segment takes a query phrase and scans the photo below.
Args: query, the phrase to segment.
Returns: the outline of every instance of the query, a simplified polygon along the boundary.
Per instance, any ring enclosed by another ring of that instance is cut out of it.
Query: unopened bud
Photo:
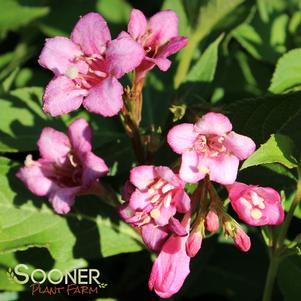
[[[210,210],[206,216],[205,220],[205,224],[207,231],[208,231],[213,233],[218,231],[219,227],[219,218],[217,214],[214,210]]]
[[[245,252],[249,251],[249,250],[251,246],[251,242],[249,237],[241,228],[237,228],[236,231],[235,235],[233,238],[235,244],[241,251]]]
[[[197,254],[201,247],[202,243],[202,236],[199,230],[196,232],[192,232],[189,237],[186,243],[186,252],[189,257],[193,257]]]

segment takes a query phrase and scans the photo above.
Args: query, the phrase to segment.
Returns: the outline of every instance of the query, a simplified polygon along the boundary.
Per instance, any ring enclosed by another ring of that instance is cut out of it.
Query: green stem
[[[269,265],[268,272],[265,285],[263,297],[262,301],[269,301],[271,300],[274,284],[276,277],[279,265],[279,259],[278,257],[274,252],[271,257],[270,263]]]

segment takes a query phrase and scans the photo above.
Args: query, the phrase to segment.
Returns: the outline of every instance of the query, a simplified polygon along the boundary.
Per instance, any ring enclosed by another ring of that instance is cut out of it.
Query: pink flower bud
[[[192,232],[189,237],[186,243],[186,252],[189,257],[193,257],[197,254],[201,247],[202,243],[202,236],[200,232],[198,231],[196,232]]]
[[[213,233],[218,231],[219,227],[219,218],[215,211],[211,210],[210,210],[206,216],[205,223],[206,228],[208,231]]]
[[[249,250],[251,246],[251,242],[249,237],[241,228],[237,228],[235,236],[233,238],[235,244],[241,251],[245,252],[249,251]]]

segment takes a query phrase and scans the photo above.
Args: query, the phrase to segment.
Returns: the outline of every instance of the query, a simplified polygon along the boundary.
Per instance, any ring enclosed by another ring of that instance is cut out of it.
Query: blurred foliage
[[[28,288],[9,282],[6,276],[7,269],[19,262],[28,263],[31,268],[44,267],[48,270],[54,267],[66,269],[88,266],[100,269],[107,286],[99,300],[137,300],[159,300],[146,288],[151,266],[150,254],[143,247],[137,234],[119,219],[113,208],[92,197],[79,199],[71,214],[64,217],[54,214],[45,199],[33,197],[15,177],[15,171],[28,153],[37,154],[36,141],[43,127],[50,126],[62,131],[75,118],[82,115],[91,123],[94,130],[94,149],[111,167],[110,176],[103,180],[120,194],[122,186],[127,178],[129,169],[135,162],[131,146],[118,117],[108,119],[79,110],[69,115],[52,118],[41,111],[41,96],[51,74],[36,63],[46,37],[58,35],[68,36],[79,16],[91,11],[99,11],[108,22],[113,37],[126,28],[129,13],[132,7],[140,8],[148,17],[161,9],[171,8],[177,12],[180,22],[180,34],[189,37],[189,45],[173,59],[172,67],[165,73],[154,70],[147,77],[143,94],[143,112],[142,129],[145,134],[158,134],[161,145],[155,156],[155,164],[171,164],[177,158],[166,145],[164,136],[173,123],[173,115],[169,108],[183,108],[180,122],[192,122],[194,118],[208,111],[222,112],[230,117],[235,131],[251,136],[259,147],[256,153],[244,163],[239,180],[272,186],[290,195],[294,193],[296,174],[291,168],[300,163],[301,135],[301,2],[297,0],[168,0],[162,1],[110,0],[1,0],[0,27],[0,245],[0,289],[7,292],[0,293],[0,300],[29,300],[31,296]],[[205,240],[201,252],[191,264],[192,272],[183,289],[174,299],[183,300],[260,300],[268,263],[268,255],[258,230],[250,227],[253,249],[247,254],[240,253],[230,244],[212,237]],[[300,289],[301,259],[295,253],[281,262],[273,300],[296,301],[301,294]],[[288,238],[294,240],[300,229],[300,208],[297,209]],[[293,198],[287,197],[284,202],[287,210]],[[55,300],[71,300],[73,297],[61,296]],[[34,299],[48,300],[45,295]]]

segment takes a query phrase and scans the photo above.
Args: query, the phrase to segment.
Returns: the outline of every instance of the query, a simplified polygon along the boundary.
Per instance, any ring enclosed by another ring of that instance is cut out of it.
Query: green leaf
[[[301,256],[291,256],[285,258],[280,264],[278,274],[278,283],[281,291],[284,297],[284,301],[296,301],[301,294],[301,288],[300,284],[301,274]]]
[[[105,257],[128,252],[135,252],[141,250],[142,246],[139,235],[129,226],[120,220],[116,210],[104,204],[100,199],[92,197],[81,197],[76,199],[76,204],[68,215],[62,216],[54,213],[49,204],[47,198],[36,198],[28,191],[24,187],[23,183],[15,177],[16,169],[15,164],[4,158],[0,158],[0,253],[4,253],[36,247],[47,248],[54,259],[60,261],[67,261],[73,258],[99,258],[101,255]]]
[[[224,35],[220,35],[214,42],[210,44],[195,64],[191,69],[186,78],[185,82],[192,81],[210,82],[213,81],[215,74],[218,58],[218,48],[221,41]]]
[[[292,141],[294,141],[297,151],[301,151],[301,137],[300,133],[301,115],[301,93],[299,92],[283,95],[269,95],[262,97],[241,100],[232,103],[224,107],[225,111],[229,116],[236,132],[247,135],[254,139],[257,145],[265,143],[273,133],[279,133],[290,137]]]
[[[298,63],[301,59],[301,47],[290,51],[281,57],[277,63],[276,67],[269,90],[270,91],[277,94],[281,93],[299,86],[301,86],[301,67]]]
[[[43,89],[39,87],[32,87],[16,89],[7,94],[0,95],[0,110],[1,114],[0,123],[0,152],[32,151],[36,149],[36,143],[43,127],[49,126],[61,131],[66,132],[66,127],[70,122],[79,117],[85,117],[90,123],[94,131],[94,139],[93,143],[94,149],[111,141],[115,141],[125,136],[121,125],[118,118],[106,118],[96,115],[89,114],[85,111],[79,110],[71,114],[61,116],[55,119],[43,112],[41,102]]]
[[[241,168],[241,170],[245,169],[249,167],[271,163],[279,163],[283,165],[288,168],[292,168],[297,167],[297,163],[293,156],[293,152],[294,146],[292,141],[286,136],[278,134],[273,134],[266,143],[262,144],[247,160],[245,160]]]
[[[21,1],[13,0],[1,0],[1,9],[2,13],[0,15],[0,38],[3,38],[7,30],[15,30],[22,26],[23,26],[36,19],[44,16],[48,14],[49,8],[44,6],[24,5],[20,4]]]
[[[295,196],[295,193],[291,193],[291,194],[287,196],[283,193],[282,197],[283,201],[283,206],[286,212],[288,212],[291,206]],[[299,203],[294,212],[294,216],[300,219],[301,219],[301,203]]]

